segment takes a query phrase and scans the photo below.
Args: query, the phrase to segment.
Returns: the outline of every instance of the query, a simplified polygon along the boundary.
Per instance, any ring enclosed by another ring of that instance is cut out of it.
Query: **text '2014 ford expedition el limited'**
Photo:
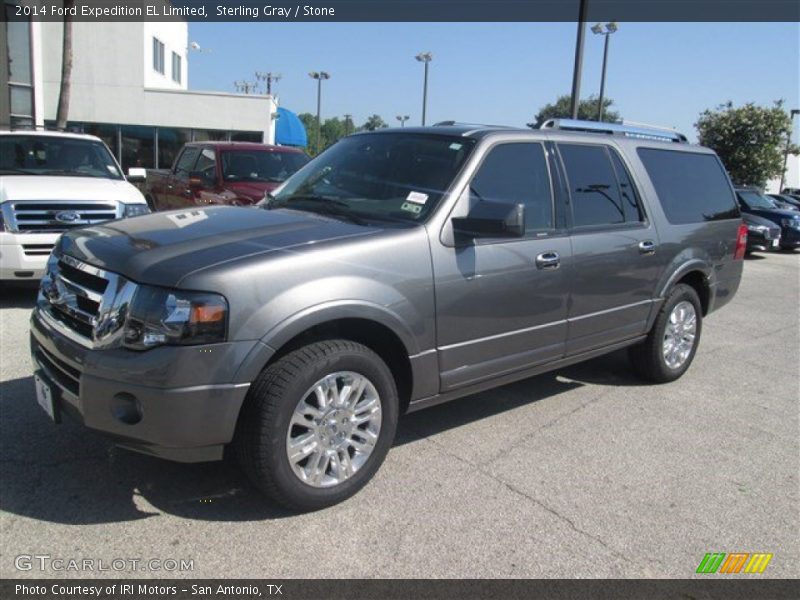
[[[346,137],[304,167],[256,208],[214,207],[160,213],[67,232],[51,256],[32,318],[31,339],[38,399],[52,417],[71,412],[88,427],[109,434],[125,447],[180,461],[218,460],[231,444],[249,477],[272,499],[296,509],[315,509],[349,498],[375,474],[392,444],[399,415],[629,346],[637,371],[655,383],[676,380],[687,370],[697,350],[704,317],[731,300],[739,285],[747,237],[729,180],[716,154],[674,133],[559,120],[538,131],[453,125],[372,132]]]

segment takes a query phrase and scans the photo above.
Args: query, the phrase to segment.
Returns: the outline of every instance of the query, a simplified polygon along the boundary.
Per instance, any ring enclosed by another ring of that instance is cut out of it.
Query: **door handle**
[[[639,252],[643,255],[651,255],[655,254],[656,245],[653,241],[649,240],[644,240],[646,241],[641,241],[638,245]]]
[[[189,189],[187,189],[183,191],[183,193],[184,197],[189,198],[193,197],[192,196],[192,191]]]
[[[547,270],[551,270],[558,269],[560,265],[560,257],[558,253],[554,251],[549,251],[537,255],[535,262],[538,269]]]

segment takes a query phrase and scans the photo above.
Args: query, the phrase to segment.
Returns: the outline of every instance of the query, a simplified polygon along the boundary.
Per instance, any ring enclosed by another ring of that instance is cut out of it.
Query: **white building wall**
[[[784,181],[784,187],[795,188],[800,188],[800,155],[789,155],[787,162],[787,169]],[[780,193],[780,178],[769,181],[765,190],[769,193]]]
[[[143,22],[143,33],[144,87],[153,88],[176,89],[188,90],[188,23],[180,21],[173,22]],[[153,69],[153,37],[165,45],[164,60],[164,75]],[[180,83],[176,83],[173,79],[172,66],[172,56],[173,52],[180,57],[181,67]]]

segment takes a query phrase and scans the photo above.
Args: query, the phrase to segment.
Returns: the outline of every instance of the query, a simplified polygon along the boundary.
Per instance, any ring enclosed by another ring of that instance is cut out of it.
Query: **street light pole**
[[[603,106],[608,53],[609,45],[610,35],[617,31],[618,27],[614,21],[606,24],[604,32],[603,26],[598,23],[592,27],[592,32],[595,34],[605,35],[604,46],[600,91],[598,101],[598,114],[597,121],[603,122]]]
[[[580,87],[582,72],[582,65],[585,25],[588,0],[580,0],[575,56],[572,88],[570,113],[572,119],[577,119],[580,100]]]
[[[416,60],[424,63],[424,78],[423,95],[422,118],[422,126],[425,126],[426,120],[427,91],[428,85],[428,80],[429,64],[433,58],[432,53],[430,52],[424,52],[415,56]]]
[[[309,76],[313,79],[317,80],[317,106],[316,129],[315,149],[317,154],[321,150],[320,146],[321,136],[321,89],[322,81],[330,78],[330,75],[324,71],[320,71],[318,72],[314,71],[309,73]]]
[[[401,124],[401,128],[405,127],[404,126],[404,123],[411,117],[407,115],[399,115],[395,117]]]
[[[794,117],[800,114],[800,109],[791,109],[790,112],[790,129],[787,135],[787,141],[784,159],[784,163],[782,172],[781,177],[779,189],[779,193],[783,192],[787,168],[788,162],[788,158],[791,145],[791,129],[793,126],[793,121]]]

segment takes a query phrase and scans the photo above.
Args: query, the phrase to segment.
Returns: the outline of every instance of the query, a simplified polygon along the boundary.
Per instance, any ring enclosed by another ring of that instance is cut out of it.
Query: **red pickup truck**
[[[144,193],[145,197],[152,210],[168,210],[209,204],[248,205],[260,201],[267,192],[275,188],[310,160],[302,150],[290,147],[241,142],[197,142],[187,144],[182,148],[170,170],[148,170]]]

